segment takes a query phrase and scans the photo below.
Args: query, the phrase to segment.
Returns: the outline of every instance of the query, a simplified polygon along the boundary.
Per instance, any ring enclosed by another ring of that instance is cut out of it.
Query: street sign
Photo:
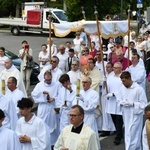
[[[142,4],[142,0],[137,0],[137,4]]]
[[[137,4],[137,8],[142,8],[143,6],[143,4]]]

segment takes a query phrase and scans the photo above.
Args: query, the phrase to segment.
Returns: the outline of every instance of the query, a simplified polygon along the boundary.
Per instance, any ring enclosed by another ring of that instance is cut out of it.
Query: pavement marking
[[[109,136],[104,136],[106,137],[99,137],[99,139],[100,141],[108,137]]]

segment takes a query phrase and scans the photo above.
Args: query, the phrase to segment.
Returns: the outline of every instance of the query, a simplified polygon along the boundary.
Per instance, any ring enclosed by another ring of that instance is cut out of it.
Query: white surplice
[[[12,68],[6,69],[5,69],[1,72],[0,76],[0,80],[5,80],[5,85],[7,85],[7,80],[8,82],[9,77],[15,77],[17,80],[17,87],[23,92],[26,97],[27,97],[27,93],[26,92],[25,87],[21,73],[13,64],[11,67]],[[4,87],[7,89],[7,86]],[[1,86],[1,81],[0,84]],[[1,94],[1,90],[0,92]]]
[[[102,116],[102,130],[105,131],[115,131],[116,130],[110,114],[106,113],[106,104],[108,100],[106,96],[106,90],[102,85],[102,89],[101,102]]]
[[[75,100],[76,96],[76,85],[72,84],[71,85],[73,91],[71,92],[65,88],[61,85],[60,86],[58,92],[58,96],[56,100],[55,99],[56,107],[56,108],[60,108],[60,130],[61,132],[63,128],[70,124],[69,115],[70,109],[72,105],[72,102]],[[67,107],[65,107],[63,106],[66,100],[67,102]]]
[[[113,114],[122,115],[120,108],[117,103],[116,98],[116,97],[118,94],[120,87],[122,86],[122,82],[120,78],[120,75],[116,76],[113,72],[107,79],[108,93],[114,93],[115,96],[109,98],[106,102],[106,112],[110,114]]]
[[[85,124],[90,126],[96,133],[98,133],[97,122],[96,123],[95,112],[98,105],[99,99],[99,94],[94,90],[90,88],[91,89],[86,90],[88,91],[81,90],[80,92],[81,96],[82,94],[83,100],[79,100],[78,103],[84,110],[84,122]],[[75,102],[74,100],[73,105],[77,104],[77,99],[75,99]]]
[[[136,149],[140,150],[141,148],[141,139],[143,120],[143,113],[144,109],[147,104],[147,100],[146,95],[144,89],[137,84],[138,83],[132,82],[134,83],[130,86],[132,87],[127,88],[124,86],[123,85],[119,91],[119,93],[117,99],[118,104],[120,104],[122,112],[125,129],[125,144],[126,150],[136,150]],[[122,103],[128,101],[134,103],[134,106],[121,106]]]
[[[1,138],[0,143],[0,147],[1,147],[0,149],[3,150],[21,150],[21,145],[19,141],[19,139],[16,133],[14,132],[16,131],[13,131],[4,127],[3,125],[1,128],[0,126],[0,140]]]
[[[144,126],[142,134],[142,144],[143,150],[149,150],[148,142],[146,130],[146,126]]]
[[[106,113],[106,105],[108,98],[107,100],[106,93],[106,88],[105,90],[104,85],[102,85],[101,92],[102,92],[101,97],[101,102],[102,116],[102,130],[105,131],[115,131],[116,130],[110,114]],[[107,78],[113,74],[114,74],[114,72],[110,72],[112,73],[106,74]]]
[[[59,58],[58,68],[61,69],[62,72],[65,73],[65,68],[66,62],[68,58],[68,54],[67,53],[61,54],[59,51],[59,54],[58,52],[56,56]]]
[[[56,135],[55,130],[58,130],[57,125],[58,127],[56,120],[56,114],[54,110],[55,106],[55,100],[52,102],[48,103],[47,100],[47,94],[43,94],[43,90],[44,91],[50,92],[49,93],[50,98],[52,98],[56,99],[57,95],[58,84],[53,82],[51,84],[47,84],[43,81],[41,81],[41,82],[37,84],[31,94],[32,97],[36,104],[37,102],[38,104],[37,116],[43,120],[49,127],[49,128],[51,135],[51,141],[52,145],[54,145],[57,139],[59,134],[57,134]]]
[[[15,106],[17,115],[19,116],[19,108],[17,106],[18,101],[22,99],[24,97],[25,97],[24,93],[20,90],[17,88],[13,91],[9,91],[11,90],[7,89],[5,96],[9,98],[11,100],[12,100]]]
[[[71,131],[71,130],[73,126],[74,125],[70,125],[64,128],[64,129],[60,135],[54,147],[54,150],[59,150],[64,147],[68,148],[70,150],[99,150],[99,143],[98,138],[94,131],[91,128],[84,124],[80,133],[79,134],[72,132]]]
[[[25,121],[24,117],[22,117],[18,120],[16,130],[16,132],[19,138],[19,136],[23,136],[25,135],[30,137],[31,139],[31,143],[29,142],[25,143],[21,143],[22,149],[23,150],[51,150],[50,135],[49,129],[47,125],[44,122],[44,121],[34,115],[33,115],[31,119],[27,122]]]
[[[54,82],[58,81],[60,77],[63,73],[57,66],[56,68],[52,70],[52,68],[51,64],[47,66],[46,66],[43,68],[38,76],[39,81],[43,81],[44,79],[44,74],[47,70],[51,71],[53,79]]]
[[[80,78],[81,74],[80,70],[74,71],[72,70],[66,73],[68,74],[70,78],[70,82],[74,84],[76,84],[78,79]]]
[[[4,112],[5,116],[5,118],[3,122],[3,125],[7,128],[14,130],[15,130],[17,121],[18,119],[15,107],[13,102],[5,96],[1,94],[0,95],[0,109]]]
[[[144,66],[142,66],[139,62],[136,66],[130,65],[132,66],[128,66],[130,67],[125,70],[128,71],[131,73],[131,77],[133,81],[137,82],[140,86],[144,88],[145,91],[146,85],[146,71]]]

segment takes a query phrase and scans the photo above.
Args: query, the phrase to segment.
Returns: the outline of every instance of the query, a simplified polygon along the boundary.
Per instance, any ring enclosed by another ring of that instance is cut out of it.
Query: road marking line
[[[104,136],[106,137],[100,137],[99,139],[100,141],[108,137],[109,136]]]

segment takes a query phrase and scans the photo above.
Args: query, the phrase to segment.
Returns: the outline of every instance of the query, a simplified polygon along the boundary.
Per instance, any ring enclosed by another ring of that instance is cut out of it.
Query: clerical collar
[[[73,132],[79,134],[81,131],[83,126],[83,122],[77,127],[72,126],[74,127],[72,127],[71,132]]]

